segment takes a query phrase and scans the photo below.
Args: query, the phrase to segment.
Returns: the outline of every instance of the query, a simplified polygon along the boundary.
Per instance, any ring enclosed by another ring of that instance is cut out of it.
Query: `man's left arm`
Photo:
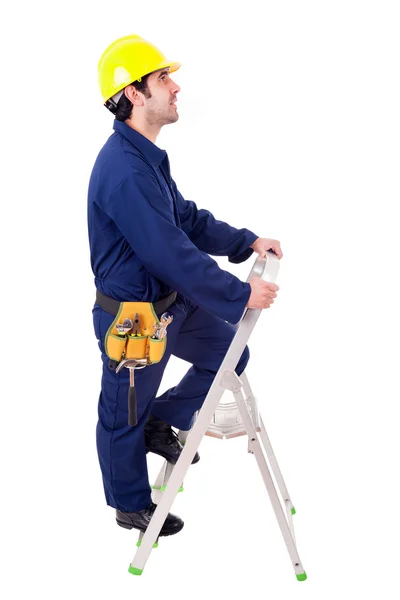
[[[256,234],[247,229],[237,229],[222,221],[217,220],[208,210],[202,209],[198,209],[194,202],[185,200],[173,182],[182,229],[196,246],[202,251],[215,256],[228,256],[230,262],[235,263],[240,263],[248,259],[253,252],[251,245],[259,238]]]
[[[177,201],[177,206],[183,230],[193,243],[202,251],[215,256],[228,256],[229,262],[240,263],[246,260],[252,255],[253,251],[257,252],[260,256],[265,257],[267,250],[273,250],[278,257],[282,257],[280,243],[276,240],[261,238],[247,228],[237,229],[222,221],[217,220],[210,211],[203,209],[198,209],[194,202],[185,200],[172,179],[172,181]]]

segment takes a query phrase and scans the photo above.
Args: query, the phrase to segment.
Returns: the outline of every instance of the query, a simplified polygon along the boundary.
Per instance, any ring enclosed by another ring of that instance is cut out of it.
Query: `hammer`
[[[147,359],[126,359],[121,361],[116,369],[117,374],[121,369],[125,367],[129,369],[130,373],[130,385],[128,395],[128,423],[130,426],[134,426],[138,424],[137,415],[137,403],[136,390],[134,386],[134,372],[135,368],[140,369],[144,368],[147,364]]]

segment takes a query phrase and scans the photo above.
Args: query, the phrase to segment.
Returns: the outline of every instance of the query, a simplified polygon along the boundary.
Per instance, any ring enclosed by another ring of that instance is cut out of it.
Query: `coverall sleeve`
[[[247,229],[237,229],[222,221],[216,219],[208,210],[202,209],[198,209],[196,204],[192,201],[185,200],[179,191],[173,179],[172,182],[176,195],[178,209],[181,221],[182,228],[191,240],[200,250],[216,256],[228,256],[231,263],[240,263],[248,259],[254,251],[249,247],[259,236]]]
[[[240,320],[251,293],[250,283],[240,281],[237,277],[219,267],[215,260],[197,248],[182,229],[177,227],[169,202],[162,194],[156,179],[147,172],[135,171],[123,180],[102,208],[115,223],[143,265],[151,274],[194,302],[206,310],[233,324]]]

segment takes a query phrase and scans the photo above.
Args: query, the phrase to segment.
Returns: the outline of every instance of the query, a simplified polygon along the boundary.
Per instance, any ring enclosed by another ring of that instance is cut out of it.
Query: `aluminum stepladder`
[[[238,376],[235,370],[252,332],[262,311],[257,309],[245,309],[241,319],[236,326],[236,332],[225,357],[216,375],[201,409],[190,431],[179,431],[178,436],[184,447],[175,466],[165,461],[154,484],[152,497],[157,506],[149,525],[144,533],[140,533],[135,556],[129,567],[129,572],[136,575],[141,575],[153,547],[157,547],[159,533],[178,492],[182,490],[182,482],[204,435],[224,439],[248,434],[248,452],[254,454],[267,490],[298,581],[306,580],[306,574],[297,551],[294,532],[292,515],[296,512],[291,500],[269,440],[253,394],[245,373]],[[247,281],[256,275],[266,281],[275,282],[279,268],[279,261],[275,255],[268,252],[265,259],[257,257]],[[267,456],[286,510],[285,514],[263,452],[263,447]],[[231,390],[235,400],[227,405],[220,402],[225,390]]]

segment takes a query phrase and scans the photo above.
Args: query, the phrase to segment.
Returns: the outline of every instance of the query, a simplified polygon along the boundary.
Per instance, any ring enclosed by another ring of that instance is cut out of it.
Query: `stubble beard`
[[[146,121],[149,126],[152,126],[156,125],[160,127],[167,124],[175,123],[179,118],[178,112],[169,104],[169,110],[158,109],[149,107],[146,116]]]

